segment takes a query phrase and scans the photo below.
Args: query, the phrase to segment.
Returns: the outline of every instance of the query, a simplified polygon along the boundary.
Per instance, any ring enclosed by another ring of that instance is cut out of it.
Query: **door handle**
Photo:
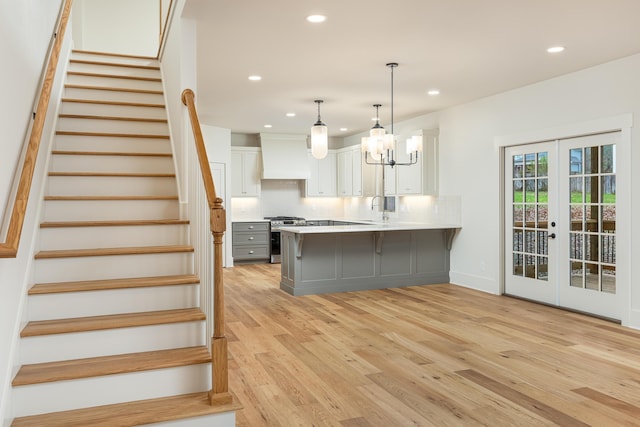
[[[549,240],[550,239],[554,239],[556,238],[556,234],[554,233],[552,233],[548,235]]]

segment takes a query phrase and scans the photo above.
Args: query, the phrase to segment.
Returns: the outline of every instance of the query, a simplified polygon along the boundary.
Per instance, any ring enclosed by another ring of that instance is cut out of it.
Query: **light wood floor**
[[[230,356],[230,386],[245,408],[237,413],[237,426],[474,426],[478,425],[501,426],[621,426],[640,425],[640,332],[600,320],[511,298],[495,296],[447,284],[313,296],[293,297],[278,289],[279,265],[259,264],[225,269],[227,309],[226,314]]]

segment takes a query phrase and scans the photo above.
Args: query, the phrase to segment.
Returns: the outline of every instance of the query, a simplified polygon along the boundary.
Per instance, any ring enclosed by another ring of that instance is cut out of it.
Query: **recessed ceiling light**
[[[285,114],[287,115],[285,116],[290,117],[295,117],[296,115],[295,113],[291,112]]]
[[[316,15],[310,15],[306,17],[306,19],[308,22],[315,23],[321,23],[325,21],[326,20],[326,16],[322,15]]]
[[[272,125],[270,124],[266,124],[265,123],[264,128],[272,128]]]
[[[557,53],[561,52],[565,50],[565,47],[561,46],[555,46],[547,49],[547,52],[550,53]]]
[[[252,75],[248,77],[249,80],[254,81],[259,81],[263,78],[261,76],[257,75]]]
[[[344,128],[340,128],[340,131],[344,132],[348,131],[348,128],[342,127]]]
[[[435,96],[440,94],[440,91],[437,89],[430,89],[432,90],[428,90],[427,94],[431,96]]]

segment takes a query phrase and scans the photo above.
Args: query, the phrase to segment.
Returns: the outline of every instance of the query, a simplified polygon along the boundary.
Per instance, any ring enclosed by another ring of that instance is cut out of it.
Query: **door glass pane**
[[[616,220],[615,211],[616,205],[615,144],[570,150],[571,162],[569,181],[571,198],[569,207],[571,220],[569,239],[570,286],[616,294],[615,272],[616,252]]]
[[[537,279],[542,280],[547,280],[548,276],[548,258],[546,257],[539,256],[537,259],[538,263],[537,264]]]
[[[602,177],[602,198],[601,203],[610,204],[615,204],[616,200],[616,184],[615,175],[607,175]]]
[[[616,173],[615,166],[615,145],[611,144],[613,145],[608,145],[602,146],[602,158],[601,173]]]
[[[536,157],[535,153],[528,153],[530,154],[525,154],[525,176],[528,177],[532,177],[536,176]]]
[[[522,180],[514,180],[513,183],[513,202],[516,203],[523,203],[524,201],[524,181]]]
[[[537,154],[538,159],[537,172],[537,176],[540,177],[544,177],[548,175],[548,155],[546,152],[542,152]]]
[[[584,268],[583,263],[579,262],[571,262],[570,279],[570,286],[575,287],[584,288]]]
[[[519,252],[523,252],[524,248],[524,237],[523,230],[519,229],[513,229],[513,251]]]
[[[513,275],[518,276],[523,276],[523,255],[521,254],[514,253],[513,260]]]
[[[524,157],[521,155],[516,155],[514,156],[513,157],[513,178],[521,178],[525,175],[523,174],[524,168]]]
[[[570,175],[583,174],[582,163],[582,148],[570,149]]]

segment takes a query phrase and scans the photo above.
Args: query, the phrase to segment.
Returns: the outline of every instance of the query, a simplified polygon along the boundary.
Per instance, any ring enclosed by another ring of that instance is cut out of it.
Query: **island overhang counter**
[[[452,224],[389,223],[365,223],[358,224],[330,226],[281,227],[281,277],[280,288],[293,295],[303,295],[388,288],[440,283],[447,283],[449,279],[449,255],[454,235],[461,226]]]

